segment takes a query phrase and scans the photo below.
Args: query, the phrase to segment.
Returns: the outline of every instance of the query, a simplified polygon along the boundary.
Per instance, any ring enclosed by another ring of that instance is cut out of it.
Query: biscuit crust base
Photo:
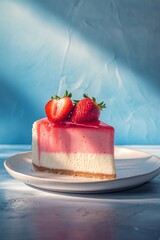
[[[61,174],[66,175],[77,176],[89,178],[102,179],[114,179],[116,178],[116,174],[107,174],[93,173],[77,171],[70,170],[58,169],[52,169],[36,165],[37,164],[32,163],[34,167],[34,168],[36,171],[45,172],[56,174]]]

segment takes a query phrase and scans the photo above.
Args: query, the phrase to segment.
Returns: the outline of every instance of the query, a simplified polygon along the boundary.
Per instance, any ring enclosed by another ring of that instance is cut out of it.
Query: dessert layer
[[[60,153],[48,153],[42,152],[39,160],[37,157],[37,153],[33,152],[32,158],[35,165],[51,169],[62,170],[66,170],[76,172],[85,172],[93,174],[104,174],[115,175],[114,161],[113,160],[114,156],[111,154],[98,154],[78,153],[74,154],[74,153],[70,154]]]
[[[59,124],[53,124],[49,122],[47,118],[44,118],[34,123],[33,128],[33,149],[37,148],[37,152],[38,151],[40,155],[42,152],[55,153],[61,153],[61,152],[69,154],[70,153],[91,153],[96,154],[94,153],[105,154],[113,154],[114,150],[114,129],[110,126],[101,122],[89,124],[74,124],[70,122],[66,122]],[[37,157],[40,158],[40,156]]]
[[[40,166],[38,166],[35,164],[33,164],[34,168],[39,171],[43,171],[51,173],[62,174],[76,176],[84,177],[88,178],[105,179],[113,179],[117,176],[114,174],[108,174],[92,173],[87,172],[73,171],[69,170],[57,169],[52,169]]]

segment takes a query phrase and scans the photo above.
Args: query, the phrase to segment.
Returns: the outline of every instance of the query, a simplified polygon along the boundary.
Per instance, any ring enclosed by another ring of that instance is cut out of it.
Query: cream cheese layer
[[[38,161],[37,158],[36,153],[33,153],[33,162],[35,165],[51,169],[56,169],[76,171],[87,172],[95,173],[108,174],[115,174],[114,162],[113,155],[109,154],[100,154],[78,153],[74,154],[74,153],[69,154],[61,153],[48,153],[42,152],[41,155],[40,159]]]

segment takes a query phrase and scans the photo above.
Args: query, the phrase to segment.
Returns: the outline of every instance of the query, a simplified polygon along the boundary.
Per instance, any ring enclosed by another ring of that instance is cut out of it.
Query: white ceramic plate
[[[46,190],[52,191],[74,193],[89,193],[110,192],[124,190],[132,188],[141,185],[150,180],[156,176],[160,173],[160,158],[143,152],[133,150],[127,148],[115,147],[115,160],[117,177],[113,180],[97,180],[88,178],[76,177],[69,176],[56,174],[47,173],[43,173],[35,171],[32,165],[32,152],[27,152],[15,155],[5,161],[4,165],[9,174],[15,178],[22,181],[27,184],[36,187]]]

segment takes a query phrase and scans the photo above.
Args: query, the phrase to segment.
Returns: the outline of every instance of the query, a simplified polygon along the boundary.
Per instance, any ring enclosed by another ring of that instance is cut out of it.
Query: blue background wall
[[[34,0],[0,0],[0,143],[31,143],[31,128],[34,121],[45,116],[44,106],[51,96],[57,94],[62,95],[66,89],[72,91],[74,98],[79,99],[84,92],[96,97],[98,101],[106,101],[107,109],[102,112],[101,119],[115,127],[116,132],[115,139],[115,144],[160,144],[159,132],[160,128],[160,115],[159,111],[160,101],[160,0],[153,0],[129,0],[57,0]]]

